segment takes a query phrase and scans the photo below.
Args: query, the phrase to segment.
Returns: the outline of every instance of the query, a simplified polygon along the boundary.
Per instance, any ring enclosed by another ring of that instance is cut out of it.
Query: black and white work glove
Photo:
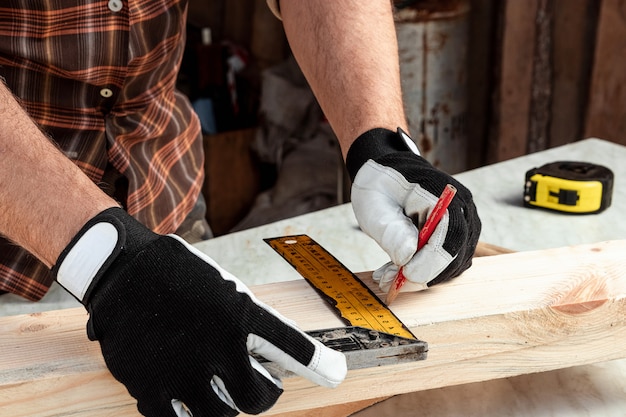
[[[113,376],[125,385],[131,395],[137,399],[139,412],[148,417],[181,417],[234,416],[241,412],[257,414],[271,408],[282,392],[281,383],[267,372],[249,353],[258,354],[320,385],[334,387],[344,379],[347,371],[344,354],[327,348],[304,333],[273,309],[257,300],[244,284],[220,267],[211,259],[176,236],[154,234],[119,208],[111,208],[102,212],[87,223],[62,253],[53,269],[58,282],[84,304],[90,313],[87,329],[90,340],[99,340],[104,359]]]
[[[429,286],[455,277],[470,267],[481,229],[481,224],[470,191],[449,175],[435,168],[421,156],[412,139],[400,129],[396,132],[385,129],[373,129],[363,134],[351,145],[346,160],[346,165],[353,181],[351,199],[356,218],[362,230],[375,240],[390,257],[391,261],[374,272],[373,276],[383,291],[387,292],[401,265],[407,280],[401,291],[417,291],[425,289]],[[447,211],[426,245],[416,253],[419,229],[423,225],[445,187],[449,183],[456,187],[457,191]]]

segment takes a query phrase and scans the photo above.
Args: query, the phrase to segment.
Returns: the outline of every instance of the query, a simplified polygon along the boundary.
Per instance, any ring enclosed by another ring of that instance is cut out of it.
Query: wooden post
[[[597,40],[591,86],[589,94],[589,104],[586,122],[585,135],[603,138],[618,143],[626,145],[626,23],[626,2],[618,0],[602,0],[597,35]]]
[[[215,235],[218,236],[226,233],[246,216],[260,190],[260,177],[259,164],[250,148],[256,133],[256,128],[245,129],[219,133],[214,135],[208,135],[204,137],[205,164],[205,172],[206,178],[204,183],[203,192],[207,202],[207,219]]]
[[[583,138],[584,118],[589,91],[598,12],[601,3],[596,0],[555,0],[554,9],[553,54],[553,70],[554,80],[550,112],[551,123],[549,137],[549,146],[553,147],[567,144]]]
[[[533,57],[533,71],[532,78],[529,122],[527,152],[531,153],[546,149],[549,141],[550,125],[551,118],[550,109],[553,91],[553,18],[554,14],[553,5],[553,0],[539,0],[535,22],[535,47]]]
[[[623,13],[619,9],[625,7],[615,0],[600,2],[593,0],[534,0],[524,1],[507,0],[497,3],[500,11],[497,21],[498,25],[494,47],[495,57],[494,90],[486,162],[493,163],[575,141],[587,137],[601,137],[616,141],[615,137],[623,137],[625,116],[619,112],[626,98],[620,87],[626,80],[622,69],[626,61],[623,57],[626,46]],[[599,27],[595,61],[592,66],[596,27]],[[586,131],[584,117],[590,98]],[[589,89],[592,67],[593,71],[593,86]],[[602,10],[599,26],[598,9]]]
[[[497,56],[496,61],[497,69],[491,127],[488,144],[487,162],[491,163],[525,155],[527,150],[528,126],[530,115],[531,96],[533,77],[533,63],[536,28],[535,20],[538,8],[538,0],[522,1],[506,0],[500,3],[501,9],[498,34],[499,43],[495,47]]]

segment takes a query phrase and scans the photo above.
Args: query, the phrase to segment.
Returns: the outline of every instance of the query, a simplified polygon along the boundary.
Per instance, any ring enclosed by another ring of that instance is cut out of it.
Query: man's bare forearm
[[[60,253],[78,231],[89,219],[102,210],[118,205],[103,192],[73,163],[60,152],[30,119],[4,84],[0,81],[0,208],[0,234],[29,251],[48,266],[52,266]]]
[[[398,127],[406,128],[400,83],[397,43],[390,0],[372,0],[368,1],[352,0],[281,0],[280,5],[285,31],[295,56],[340,142],[344,156],[353,140],[369,129],[380,127],[394,130]]]

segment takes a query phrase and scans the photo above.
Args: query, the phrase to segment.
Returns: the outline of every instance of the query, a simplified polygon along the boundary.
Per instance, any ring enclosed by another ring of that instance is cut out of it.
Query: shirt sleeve
[[[275,16],[279,19],[281,19],[280,8],[279,4],[279,0],[267,0],[267,3],[269,7]]]

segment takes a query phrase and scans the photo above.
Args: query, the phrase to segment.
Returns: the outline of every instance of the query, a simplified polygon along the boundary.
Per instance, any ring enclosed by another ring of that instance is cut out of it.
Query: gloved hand
[[[320,385],[334,387],[342,381],[346,373],[345,358],[342,353],[327,348],[298,329],[273,309],[257,300],[244,284],[216,264],[213,260],[177,237],[154,234],[119,208],[113,208],[104,211],[88,222],[60,256],[53,270],[58,282],[82,302],[90,313],[87,329],[90,340],[99,340],[104,359],[113,376],[125,385],[132,396],[137,399],[139,412],[148,417],[174,417],[235,416],[239,411],[254,414],[267,410],[274,404],[282,392],[280,381],[272,377],[249,353],[256,353]]]
[[[387,292],[401,265],[407,280],[401,291],[415,291],[425,289],[429,286],[455,277],[471,266],[472,258],[480,235],[481,225],[470,191],[449,175],[435,168],[420,155],[414,143],[400,128],[397,133],[386,129],[373,129],[363,134],[351,145],[346,160],[346,165],[353,181],[351,199],[354,212],[361,229],[376,241],[390,257],[391,261],[374,272],[373,276],[383,291]],[[426,245],[416,254],[419,230],[434,207],[444,188],[449,183],[457,187],[457,192],[441,221]]]

